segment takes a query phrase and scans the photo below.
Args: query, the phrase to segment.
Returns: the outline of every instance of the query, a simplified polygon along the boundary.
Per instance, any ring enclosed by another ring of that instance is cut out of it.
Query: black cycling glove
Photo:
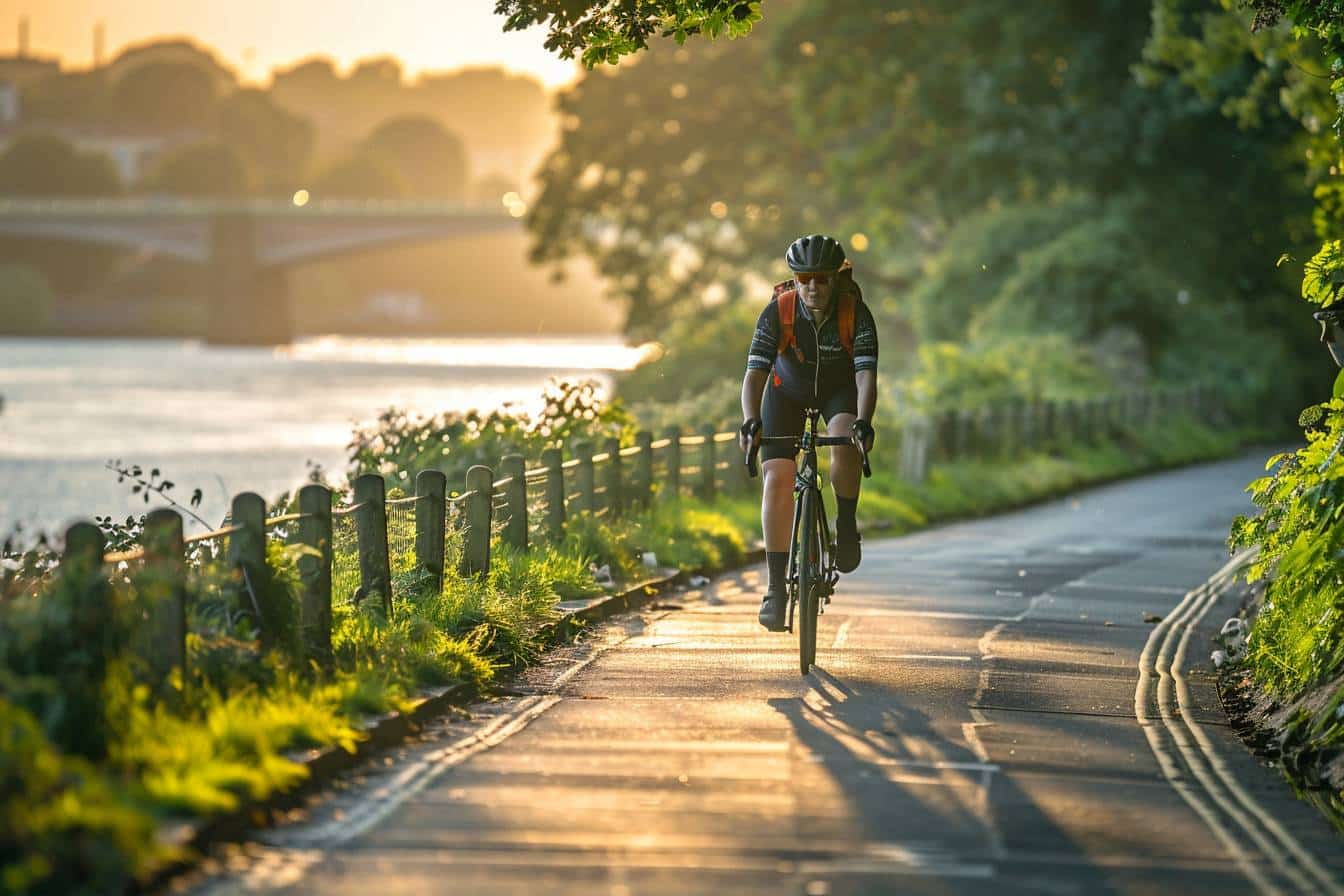
[[[871,440],[875,438],[875,431],[868,421],[861,419],[856,419],[852,426],[852,433],[855,439],[861,444],[871,444]]]

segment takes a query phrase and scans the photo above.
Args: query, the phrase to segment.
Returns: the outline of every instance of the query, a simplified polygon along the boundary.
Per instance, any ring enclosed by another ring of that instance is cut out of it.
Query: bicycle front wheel
[[[801,497],[801,511],[799,523],[799,553],[798,576],[799,598],[800,666],[801,674],[807,675],[815,662],[821,565],[817,495],[812,489],[805,489]]]

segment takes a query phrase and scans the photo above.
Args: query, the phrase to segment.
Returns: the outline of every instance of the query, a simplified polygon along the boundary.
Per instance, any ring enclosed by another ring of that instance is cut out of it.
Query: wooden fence
[[[488,574],[493,546],[508,545],[517,550],[563,538],[568,521],[578,513],[612,519],[691,494],[703,500],[751,489],[733,431],[717,432],[711,427],[691,436],[673,428],[660,438],[640,431],[628,446],[611,437],[599,444],[574,442],[566,460],[558,447],[544,450],[536,467],[528,469],[521,455],[503,456],[496,469],[473,465],[459,486],[432,469],[417,474],[413,495],[388,497],[382,475],[356,477],[349,505],[333,507],[333,492],[321,485],[307,485],[298,492],[298,512],[267,518],[264,499],[250,492],[234,497],[227,525],[215,531],[184,538],[182,517],[172,509],[158,509],[147,515],[139,549],[107,554],[102,530],[84,521],[67,530],[60,573],[106,584],[108,564],[121,574],[151,573],[143,651],[155,671],[185,669],[189,559],[221,558],[240,579],[261,627],[263,649],[270,647],[271,620],[283,617],[277,590],[259,586],[271,576],[266,545],[277,541],[305,546],[298,560],[302,652],[320,665],[330,663],[333,604],[374,600],[391,616],[399,580],[411,573],[420,576],[414,587],[440,586],[447,569],[468,576]],[[958,410],[881,429],[874,467],[880,470],[886,457],[897,476],[922,481],[930,464],[971,457],[1010,459],[1021,454],[1101,441],[1129,429],[1181,416],[1217,423],[1223,414],[1212,388],[1197,384],[1183,389],[1137,392],[1085,401],[1047,402],[1014,401],[976,411]],[[90,613],[112,613],[106,586],[88,592],[107,605]]]

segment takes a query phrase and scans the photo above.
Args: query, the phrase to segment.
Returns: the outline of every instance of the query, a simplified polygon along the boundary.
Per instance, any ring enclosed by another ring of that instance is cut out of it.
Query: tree
[[[314,129],[307,120],[282,108],[265,92],[252,88],[246,88],[235,91],[219,103],[219,140],[233,148],[239,156],[256,174],[257,185],[265,194],[288,195],[300,186],[313,150]]]
[[[380,160],[397,173],[408,187],[413,186],[417,198],[437,198],[460,199],[465,195],[468,172],[468,162],[461,139],[446,130],[437,120],[422,116],[407,116],[389,120],[380,125],[362,143],[360,152]]]
[[[217,142],[204,142],[183,147],[162,160],[140,185],[141,192],[194,197],[238,198],[249,194],[252,179],[245,162],[233,146]]]
[[[1154,369],[1167,370],[1190,346],[1190,328],[1168,326],[1173,316],[1210,324],[1198,341],[1238,345],[1236,328],[1259,329],[1266,347],[1291,331],[1280,310],[1262,297],[1286,288],[1275,233],[1303,231],[1308,207],[1280,138],[1295,124],[1272,115],[1259,130],[1242,130],[1190,86],[1172,77],[1135,78],[1150,26],[1125,0],[1070,0],[1039,8],[1005,0],[921,1],[893,9],[861,0],[834,0],[825,4],[781,4],[779,13],[743,44],[654,45],[625,66],[591,73],[560,101],[563,141],[541,171],[543,189],[529,221],[540,260],[581,252],[593,258],[630,310],[628,330],[635,336],[656,335],[677,312],[697,308],[711,283],[731,297],[751,290],[791,237],[816,229],[839,235],[856,252],[870,302],[894,314],[911,306],[901,284],[922,279],[925,262],[958,266],[963,285],[986,264],[1003,268],[973,294],[996,309],[995,324],[1011,319],[1012,302],[1030,302],[1023,319],[1042,332],[1056,327],[1086,342],[1114,323],[1142,335]],[[957,292],[919,296],[928,339],[954,337],[981,309]],[[976,240],[962,223],[998,221],[993,239]]]
[[[0,332],[15,334],[35,333],[41,330],[47,319],[52,301],[51,289],[44,276],[34,268],[23,264],[0,263]]]
[[[122,191],[115,165],[106,156],[79,152],[71,142],[50,133],[18,137],[0,156],[0,194],[23,196],[114,196]]]
[[[761,18],[761,3],[744,0],[629,0],[619,4],[588,0],[496,0],[495,13],[506,16],[505,30],[522,30],[538,25],[548,27],[546,47],[568,59],[579,53],[584,64],[615,63],[623,56],[646,49],[651,36],[673,37],[681,44],[690,34],[702,34],[712,39],[724,34],[734,38],[746,35]]]
[[[217,124],[217,101],[216,82],[211,73],[191,62],[150,61],[137,66],[123,75],[113,90],[112,105],[116,120],[142,127],[171,131],[194,130],[209,131]]]
[[[96,123],[104,120],[109,110],[109,91],[103,72],[97,69],[89,71],[63,72],[46,77],[22,90],[22,114],[25,119],[38,122],[64,125]]]
[[[755,39],[738,45],[660,41],[622,67],[593,71],[558,99],[562,138],[539,172],[541,190],[527,223],[534,239],[533,261],[554,263],[576,253],[590,256],[627,310],[626,332],[636,338],[656,338],[677,313],[701,309],[716,301],[751,295],[764,302],[771,279],[786,275],[782,254],[797,233],[832,228],[834,184],[828,183],[819,153],[799,139],[790,119],[786,94],[768,76],[767,44]]]
[[[406,184],[397,171],[379,157],[366,153],[355,153],[331,165],[315,179],[312,194],[316,199],[335,198],[363,199],[368,198],[403,198],[406,194]]]
[[[17,138],[0,156],[0,195],[55,197],[115,196],[121,193],[121,186],[114,164],[104,156],[80,152],[68,141],[53,135],[34,135]],[[0,261],[30,266],[38,270],[58,294],[79,291],[104,276],[122,253],[118,250],[95,247],[75,242],[30,238],[2,238],[0,242]]]

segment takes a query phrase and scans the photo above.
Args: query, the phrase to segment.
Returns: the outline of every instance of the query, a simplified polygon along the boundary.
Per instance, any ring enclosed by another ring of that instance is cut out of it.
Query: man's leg
[[[861,551],[855,516],[861,483],[861,462],[857,448],[846,446],[832,446],[830,458],[830,476],[837,504],[836,530],[837,552],[836,561],[838,570],[846,573],[851,572],[858,566],[861,559]],[[827,421],[827,434],[833,436],[850,436],[856,416],[852,413],[836,413]]]

